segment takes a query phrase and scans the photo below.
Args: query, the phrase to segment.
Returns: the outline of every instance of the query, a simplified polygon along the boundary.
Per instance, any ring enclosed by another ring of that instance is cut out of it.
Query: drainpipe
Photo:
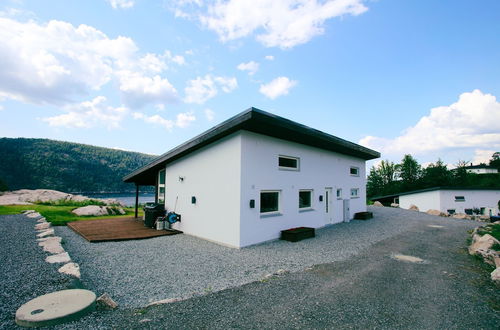
[[[139,186],[140,185],[136,184],[136,188],[135,205],[135,217],[137,220],[138,216],[138,204],[139,190]]]

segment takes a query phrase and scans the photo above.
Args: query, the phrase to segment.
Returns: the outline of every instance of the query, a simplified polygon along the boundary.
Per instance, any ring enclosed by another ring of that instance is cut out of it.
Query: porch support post
[[[135,218],[138,218],[138,207],[139,191],[139,186],[140,185],[136,184],[136,188],[135,205]]]

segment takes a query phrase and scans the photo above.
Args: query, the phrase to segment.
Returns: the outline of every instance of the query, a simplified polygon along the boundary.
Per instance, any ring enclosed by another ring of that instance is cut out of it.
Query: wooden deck
[[[142,220],[133,217],[129,218],[121,218],[98,220],[74,221],[66,225],[90,242],[116,241],[142,239],[154,237],[179,234],[182,231],[172,230],[156,230],[151,228],[145,227]]]

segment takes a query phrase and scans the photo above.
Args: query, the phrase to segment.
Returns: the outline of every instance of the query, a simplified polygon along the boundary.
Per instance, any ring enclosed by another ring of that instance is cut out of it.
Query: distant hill
[[[135,191],[135,187],[131,184],[122,183],[122,177],[134,170],[146,164],[157,156],[151,155],[74,143],[43,139],[9,138],[0,138],[0,188],[7,186],[9,190],[25,189],[52,189],[67,192],[122,192]]]

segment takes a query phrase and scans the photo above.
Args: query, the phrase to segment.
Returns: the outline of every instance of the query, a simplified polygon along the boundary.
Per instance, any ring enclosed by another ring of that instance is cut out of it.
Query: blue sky
[[[487,161],[493,152],[500,150],[500,64],[500,1],[492,0],[382,0],[374,1],[352,0],[226,0],[222,1],[180,0],[175,1],[131,0],[48,1],[4,0],[0,2],[0,136],[48,138],[149,153],[160,154],[252,106],[262,109],[380,151],[383,159],[399,161],[405,153],[411,153],[423,164],[440,159],[452,164],[458,161]]]

